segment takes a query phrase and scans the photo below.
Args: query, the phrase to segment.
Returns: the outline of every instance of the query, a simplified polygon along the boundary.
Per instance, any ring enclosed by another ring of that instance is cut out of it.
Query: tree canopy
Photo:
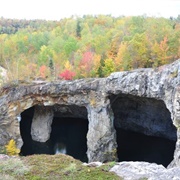
[[[0,65],[8,69],[9,74],[9,78],[26,80],[40,78],[58,79],[57,78],[70,80],[75,78],[94,77],[102,77],[107,76],[112,72],[130,70],[137,68],[155,67],[173,62],[180,57],[180,24],[179,17],[176,19],[157,18],[144,16],[130,17],[113,17],[109,15],[104,15],[92,16],[88,15],[83,17],[76,17],[66,18],[59,21],[31,20],[21,20],[0,18]]]

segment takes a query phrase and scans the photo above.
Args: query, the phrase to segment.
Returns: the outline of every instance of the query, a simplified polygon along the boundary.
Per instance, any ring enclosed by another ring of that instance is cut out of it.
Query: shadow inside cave
[[[34,113],[34,107],[32,107],[28,109],[21,113],[20,130],[21,136],[23,141],[23,145],[21,149],[20,155],[27,156],[27,155],[38,154],[51,154],[51,155],[59,153],[66,154],[71,156],[84,162],[88,161],[86,153],[87,151],[87,141],[86,137],[88,129],[88,120],[84,118],[68,117],[69,116],[63,117],[62,118],[59,114],[54,116],[53,121],[51,125],[51,132],[49,140],[46,142],[38,142],[33,140],[31,134],[31,126]]]
[[[121,129],[122,128],[117,128],[116,130],[117,134],[117,138],[118,150],[117,148],[118,157],[119,161],[143,161],[153,163],[161,164],[166,167],[168,166],[173,159],[173,158],[175,147],[176,142],[165,138],[151,136],[143,135],[145,134],[130,131]]]
[[[164,165],[166,168],[173,159],[174,152],[177,139],[177,131],[175,127],[172,122],[171,115],[164,102],[161,100],[124,94],[120,94],[116,95],[110,95],[111,106],[114,114],[114,126],[116,130],[117,134],[117,141],[118,147],[117,149],[119,161],[141,161],[152,162]]]
[[[88,120],[84,119],[76,118],[64,118],[56,117],[53,119],[52,128],[50,139],[52,149],[54,154],[58,152],[56,151],[63,151],[67,154],[71,156],[84,162],[87,162],[87,154],[86,156],[87,148],[87,141],[86,136],[88,129]]]

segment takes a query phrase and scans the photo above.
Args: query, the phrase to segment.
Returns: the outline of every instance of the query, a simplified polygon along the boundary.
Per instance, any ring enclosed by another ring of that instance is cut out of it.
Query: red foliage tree
[[[81,73],[81,75],[84,77],[89,77],[91,71],[93,66],[93,53],[89,51],[88,51],[84,53],[79,65],[80,67],[79,66]]]
[[[60,72],[59,77],[65,80],[72,80],[76,74],[74,74],[76,73],[71,71],[67,69],[65,70],[61,73]]]
[[[90,70],[92,63],[93,53],[89,51],[88,51],[84,53],[83,56],[82,60],[81,61],[81,65],[86,67],[86,70],[89,71],[90,71]]]
[[[41,79],[42,78],[46,78],[47,68],[45,65],[42,65],[39,70],[40,74]]]

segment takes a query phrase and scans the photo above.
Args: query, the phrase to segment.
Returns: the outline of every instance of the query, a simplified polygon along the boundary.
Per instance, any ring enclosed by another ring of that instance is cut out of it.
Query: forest
[[[48,80],[52,80],[63,79],[68,80],[92,77],[105,77],[116,71],[125,71],[140,68],[156,67],[170,63],[180,58],[180,15],[176,18],[170,18],[139,16],[127,17],[123,16],[119,17],[113,17],[110,15],[101,15],[95,16],[88,15],[81,17],[72,16],[71,18],[65,18],[58,21],[34,20],[23,20],[0,18],[0,66],[4,67],[8,72],[8,80],[35,80],[39,79]]]

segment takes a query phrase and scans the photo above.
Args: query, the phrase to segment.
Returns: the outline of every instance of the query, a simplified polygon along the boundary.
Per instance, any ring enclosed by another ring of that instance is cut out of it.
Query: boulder
[[[110,172],[113,172],[124,179],[125,180],[138,180],[142,179],[155,180],[179,180],[180,178],[180,167],[170,168],[172,169],[166,169],[164,166],[155,164],[156,163],[140,162],[123,162],[119,163],[110,169]]]

